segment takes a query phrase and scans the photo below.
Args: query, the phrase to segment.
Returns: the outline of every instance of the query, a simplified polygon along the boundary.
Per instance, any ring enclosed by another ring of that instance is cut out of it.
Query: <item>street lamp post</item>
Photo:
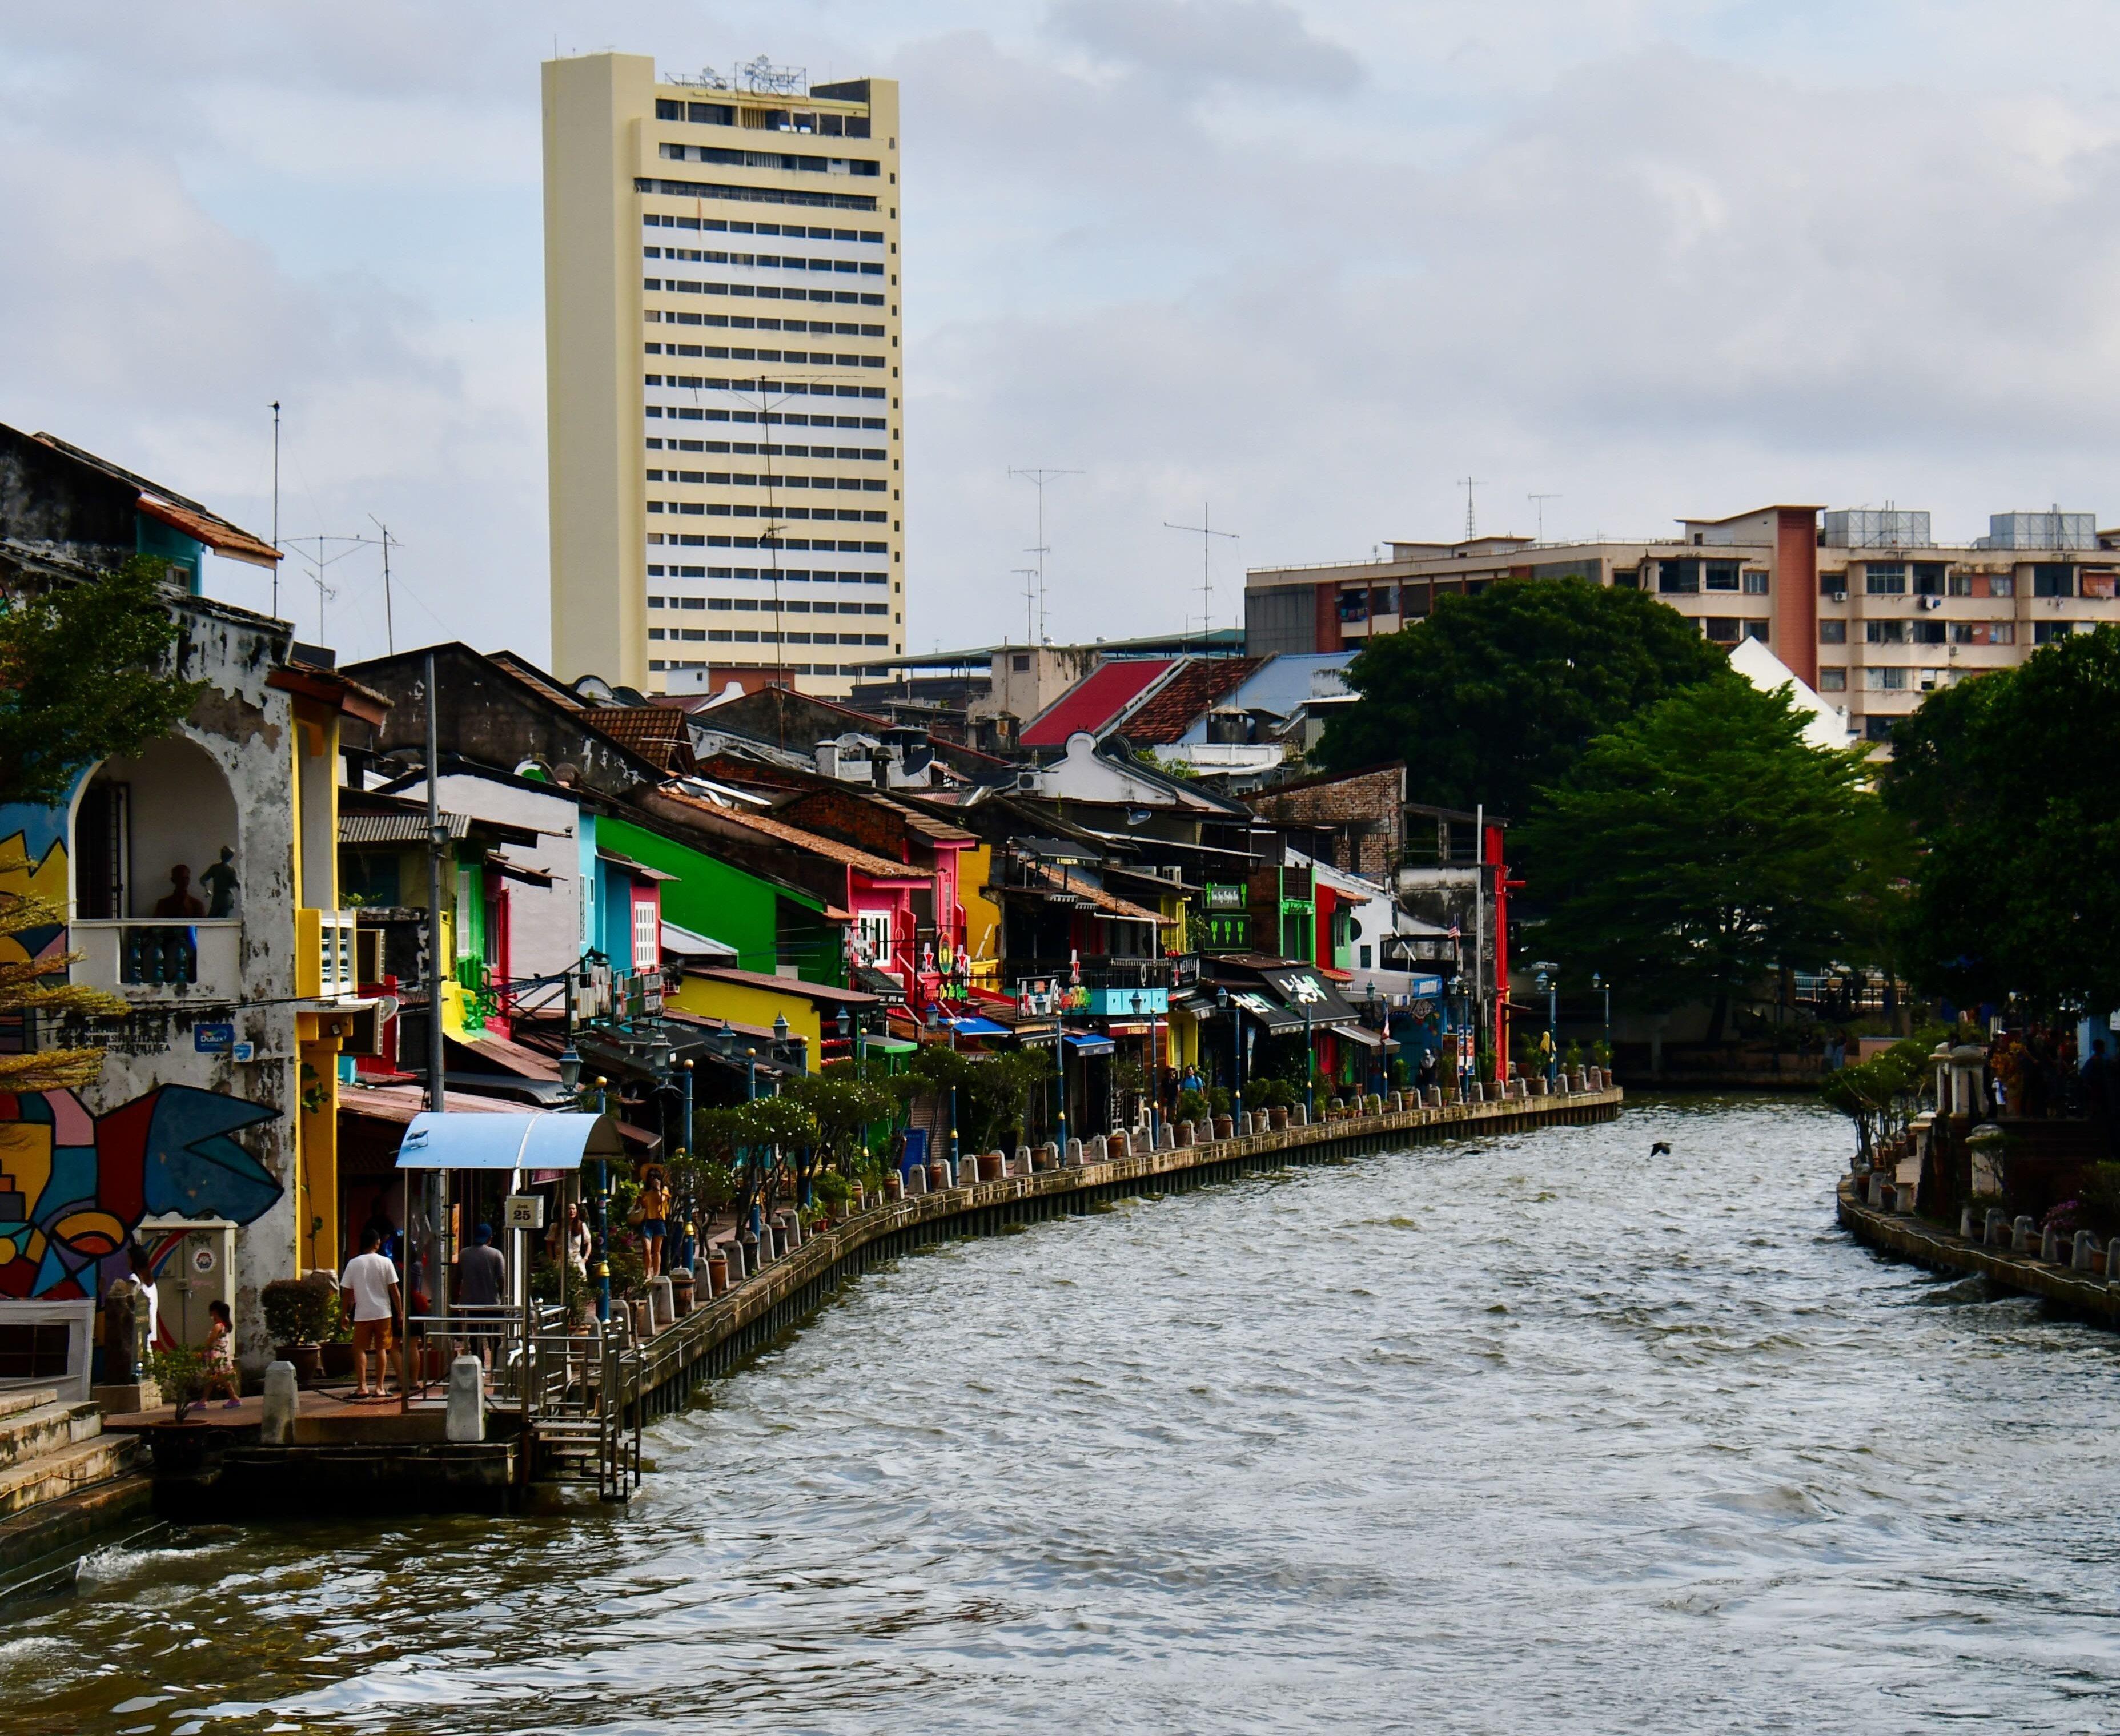
[[[1602,998],[1602,1030],[1605,1042],[1609,1045],[1610,1010],[1610,988],[1605,985],[1601,972],[1593,972],[1591,979],[1593,990],[1601,992]]]
[[[1549,1086],[1552,1084],[1557,1065],[1557,979],[1552,973],[1554,967],[1541,965],[1536,974],[1536,986],[1548,997],[1548,1048],[1544,1070]]]
[[[1241,1009],[1233,1005],[1226,986],[1217,986],[1216,996],[1217,1010],[1230,1019],[1231,1035],[1232,1061],[1231,1081],[1232,1121],[1233,1130],[1237,1127],[1242,1114],[1241,1044]]]
[[[1306,1074],[1305,1089],[1306,1126],[1315,1122],[1314,1080],[1315,1068],[1311,1008],[1309,1000],[1306,998],[1303,1003],[1306,1053]]]
[[[1456,1040],[1454,1062],[1458,1092],[1462,1101],[1467,1088],[1466,1036],[1467,1007],[1466,1003],[1466,982],[1462,972],[1453,976],[1448,987],[1453,1013],[1453,1035]]]
[[[597,1165],[596,1181],[595,1271],[597,1284],[597,1312],[599,1321],[607,1321],[610,1316],[611,1293],[608,1256],[608,1171],[607,1161],[600,1156]],[[597,1115],[606,1113],[607,1079],[601,1076],[597,1080]]]

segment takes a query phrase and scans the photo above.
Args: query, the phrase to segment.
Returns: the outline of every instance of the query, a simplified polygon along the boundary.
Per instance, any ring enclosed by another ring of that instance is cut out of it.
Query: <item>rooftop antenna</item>
[[[1474,500],[1474,490],[1481,481],[1468,475],[1467,478],[1460,480],[1458,485],[1466,488],[1467,494],[1465,539],[1468,543],[1475,539],[1476,535]]]
[[[1038,642],[1033,633],[1032,623],[1034,606],[1039,593],[1035,583],[1039,577],[1038,569],[1011,569],[1013,575],[1025,578],[1026,632],[1026,646],[1035,645]]]
[[[1543,540],[1542,520],[1543,504],[1547,499],[1564,498],[1559,492],[1528,494],[1527,497],[1534,505],[1537,514],[1537,541],[1542,543]]]
[[[390,551],[394,540],[386,525],[371,513],[370,517],[382,533],[383,574],[385,600],[387,653],[394,655],[394,628],[393,619],[390,566]]]
[[[1165,521],[1165,527],[1191,534],[1200,534],[1202,539],[1202,650],[1207,649],[1211,629],[1211,588],[1210,573],[1210,554],[1212,539],[1220,536],[1232,541],[1239,540],[1239,534],[1212,529],[1209,506],[1203,502],[1202,522],[1200,527],[1188,527]]]
[[[281,547],[279,521],[281,402],[276,400],[272,404],[273,416],[273,492],[272,506],[273,545],[277,551]],[[272,615],[277,619],[278,615],[279,562],[276,560],[272,566]]]
[[[1038,599],[1038,643],[1046,643],[1045,603],[1046,600],[1045,556],[1050,552],[1043,528],[1043,492],[1048,481],[1070,476],[1084,475],[1082,470],[1051,467],[1011,467],[1008,476],[1031,480],[1038,490],[1038,527],[1036,545],[1026,551],[1038,555],[1037,578]]]

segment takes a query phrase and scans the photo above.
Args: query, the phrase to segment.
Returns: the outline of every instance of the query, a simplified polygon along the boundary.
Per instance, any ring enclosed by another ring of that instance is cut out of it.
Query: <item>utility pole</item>
[[[429,973],[428,1110],[436,1113],[445,1112],[445,1037],[443,1025],[444,935],[442,918],[443,852],[447,837],[439,805],[439,739],[435,658],[430,649],[425,657],[426,823],[428,837],[430,952]],[[449,1178],[445,1169],[434,1172],[436,1213],[430,1239],[439,1270],[430,1277],[437,1311],[447,1316],[450,1262]],[[409,1307],[411,1273],[407,1259],[405,1293]]]
[[[1202,540],[1202,650],[1206,649],[1211,625],[1211,597],[1210,554],[1212,538],[1220,537],[1232,541],[1240,540],[1239,534],[1212,529],[1210,507],[1203,502],[1202,522],[1200,527],[1188,527],[1164,521],[1165,527],[1191,534],[1199,534]]]
[[[280,547],[279,477],[280,466],[281,402],[275,400],[271,406],[273,414],[272,518],[273,545],[277,551]],[[278,600],[279,564],[276,560],[272,568],[272,613],[277,620],[278,614]]]
[[[1037,544],[1026,551],[1038,555],[1037,577],[1039,604],[1037,642],[1043,644],[1046,638],[1045,606],[1046,596],[1045,557],[1050,551],[1046,543],[1043,522],[1044,490],[1048,482],[1065,476],[1086,474],[1081,470],[1048,467],[1011,467],[1008,471],[1009,477],[1031,480],[1038,490]]]
[[[1542,543],[1543,540],[1542,515],[1544,501],[1564,497],[1558,492],[1546,493],[1530,493],[1527,497],[1534,505],[1537,516],[1537,541]]]

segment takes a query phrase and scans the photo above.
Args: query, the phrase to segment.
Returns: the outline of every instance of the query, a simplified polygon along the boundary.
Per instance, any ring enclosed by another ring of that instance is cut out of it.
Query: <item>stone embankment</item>
[[[641,1406],[652,1417],[687,1403],[696,1382],[730,1369],[813,1311],[846,1277],[928,1243],[1091,1210],[1118,1197],[1181,1191],[1232,1179],[1245,1172],[1318,1160],[1351,1151],[1479,1137],[1540,1126],[1591,1123],[1616,1117],[1625,1093],[1595,1069],[1546,1086],[1543,1079],[1513,1082],[1496,1100],[1444,1102],[1439,1092],[1358,1098],[1307,1124],[1302,1108],[1164,1128],[1153,1148],[1144,1136],[1120,1134],[1079,1143],[965,1157],[961,1185],[939,1161],[897,1197],[868,1205],[830,1228],[806,1236],[789,1214],[766,1228],[774,1254],[761,1236],[760,1270],[727,1276],[725,1289],[709,1296],[714,1279],[700,1284],[699,1306],[673,1319],[665,1284],[644,1304]],[[714,1266],[742,1257],[723,1243]]]
[[[2041,1231],[2031,1216],[2011,1216],[1992,1205],[1963,1207],[1956,1233],[1913,1214],[1913,1186],[1890,1179],[1880,1170],[1863,1177],[1843,1177],[1837,1191],[1837,1211],[1841,1223],[1864,1242],[1945,1272],[1981,1274],[2007,1289],[2042,1297],[2103,1324],[2120,1325],[2120,1237],[2107,1246],[2085,1230],[2066,1237],[2055,1230]]]

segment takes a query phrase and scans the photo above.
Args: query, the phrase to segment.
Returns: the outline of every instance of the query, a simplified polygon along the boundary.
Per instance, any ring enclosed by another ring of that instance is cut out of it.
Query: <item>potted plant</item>
[[[337,1334],[342,1314],[336,1283],[328,1273],[313,1273],[303,1278],[273,1280],[260,1292],[261,1306],[277,1358],[293,1364],[302,1385],[314,1385],[323,1376],[323,1344]]]
[[[226,1432],[190,1416],[206,1393],[208,1370],[203,1353],[198,1347],[182,1344],[151,1353],[149,1367],[166,1400],[174,1407],[172,1421],[151,1427],[146,1432],[158,1477],[193,1476],[199,1473],[216,1446],[225,1442]]]

